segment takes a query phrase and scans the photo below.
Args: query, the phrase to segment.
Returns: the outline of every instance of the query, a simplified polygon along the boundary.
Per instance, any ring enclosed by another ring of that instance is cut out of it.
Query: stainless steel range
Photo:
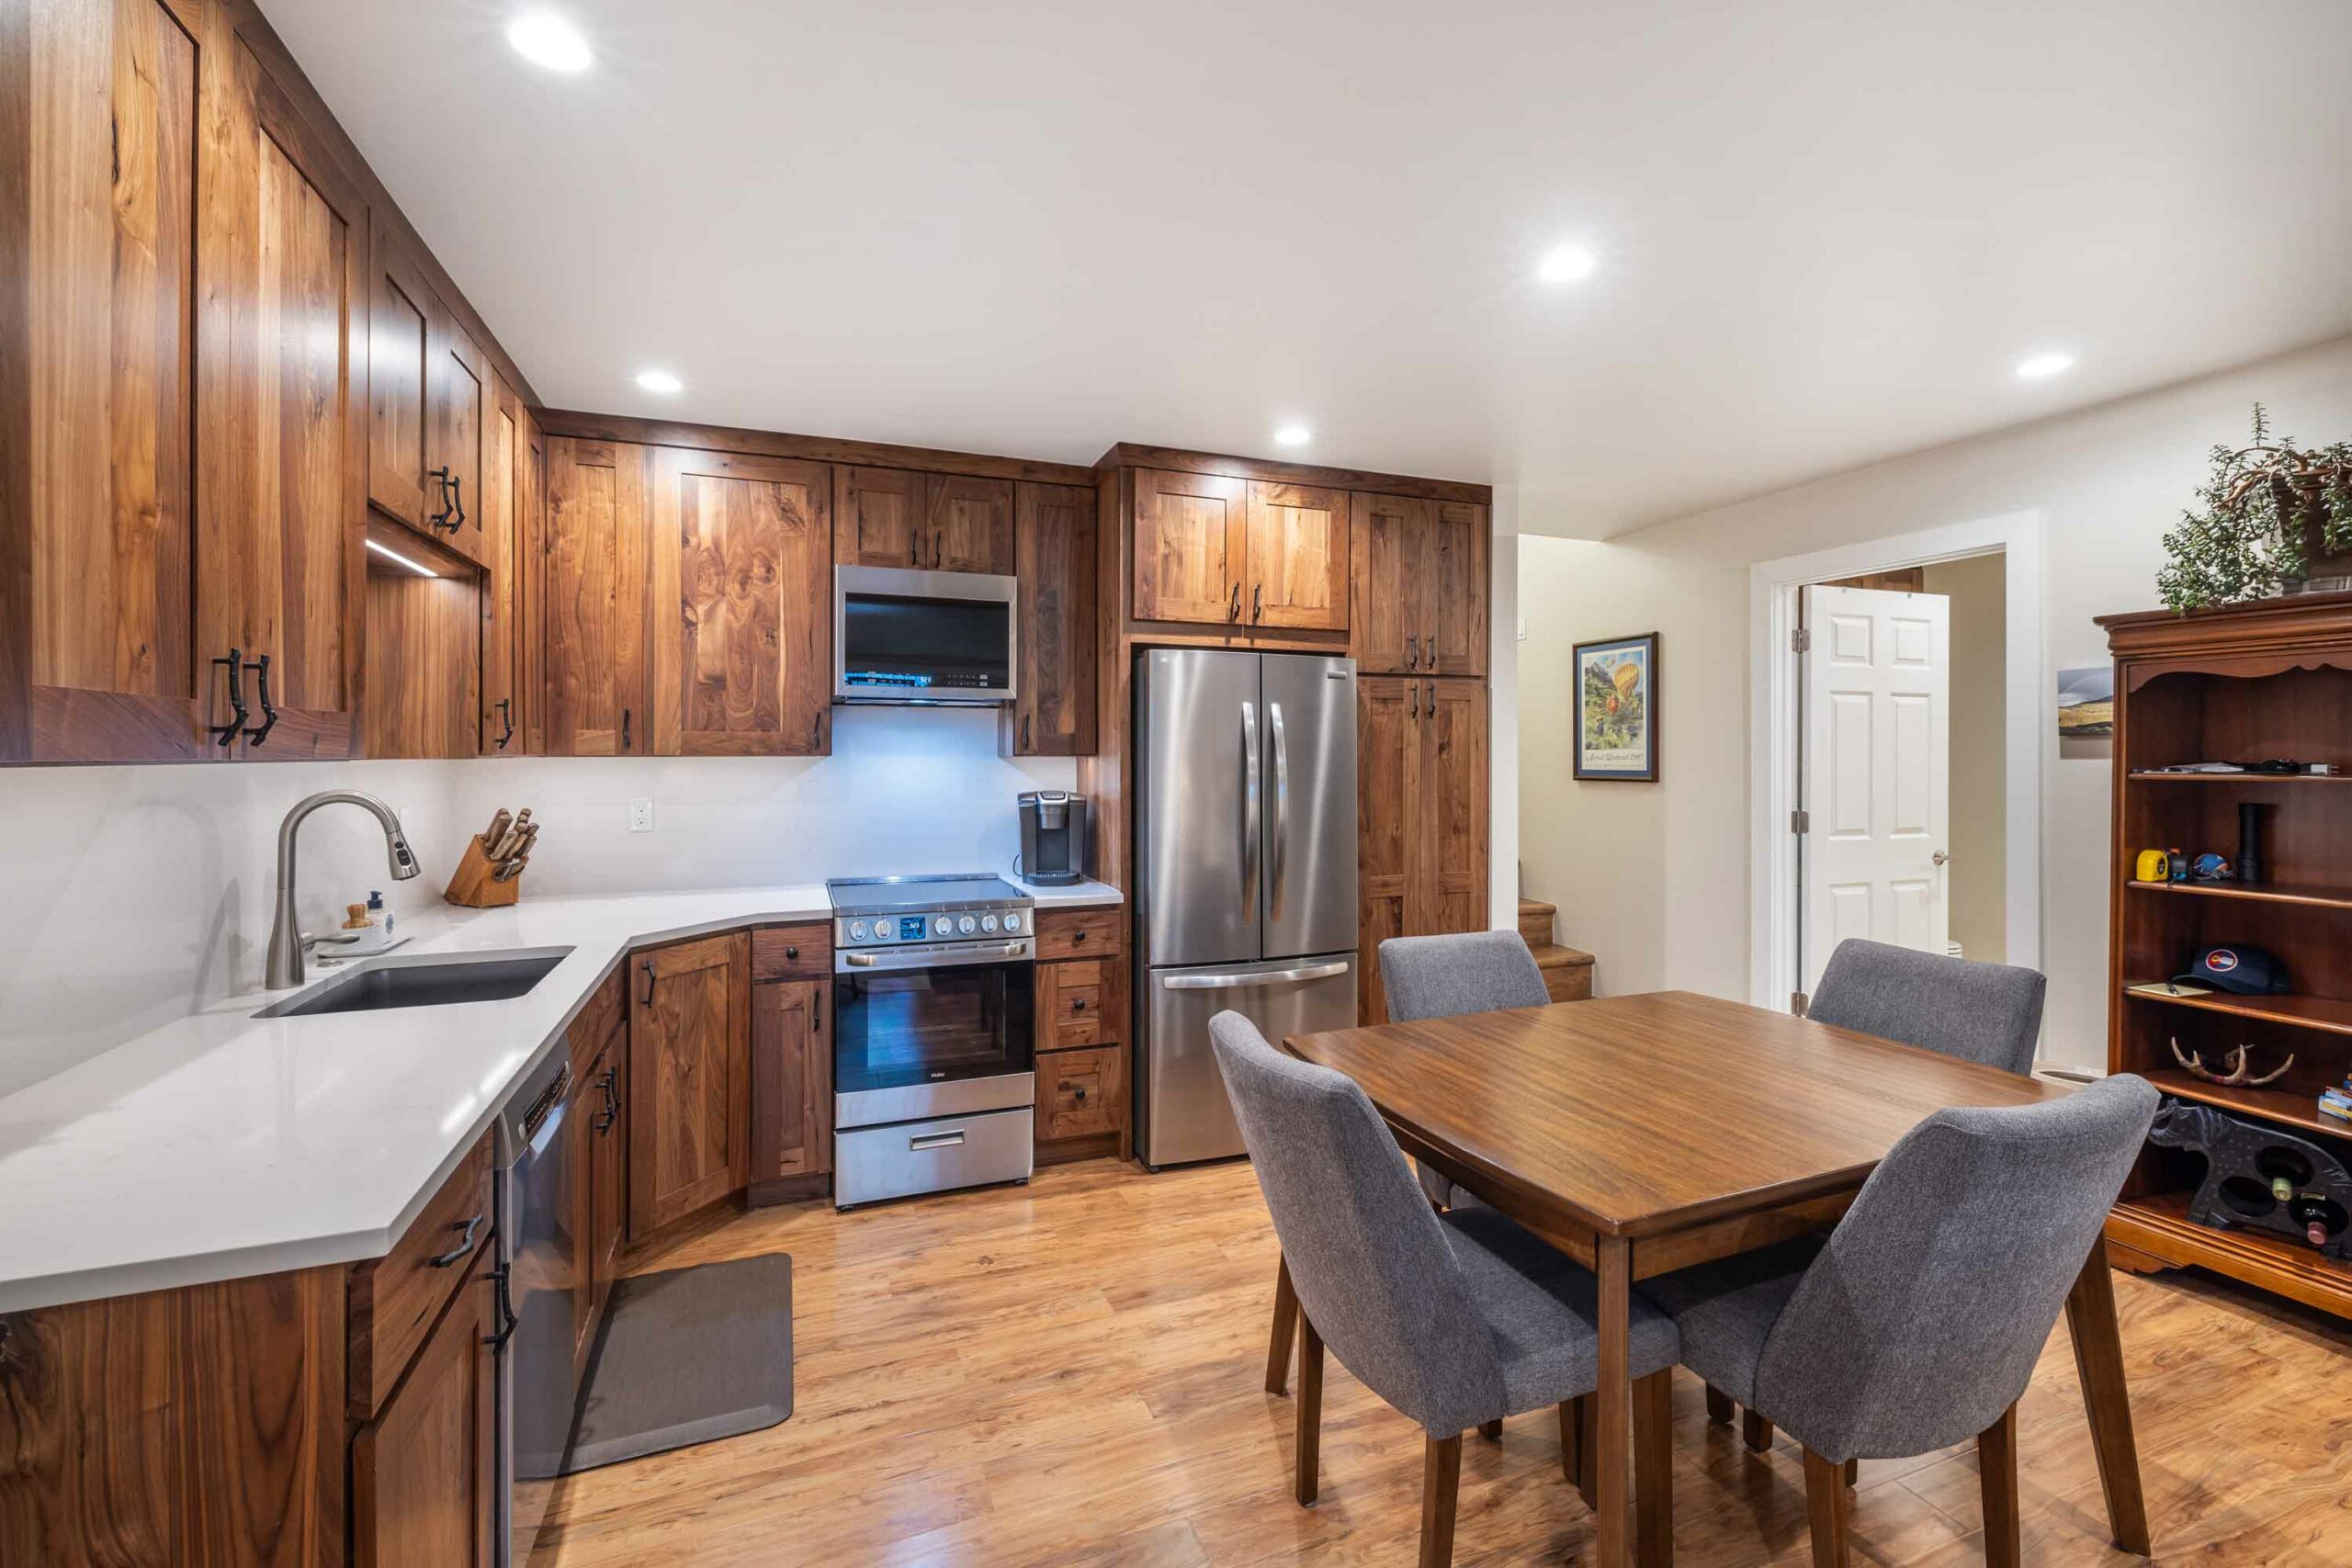
[[[1029,1179],[1034,1163],[1034,903],[1017,889],[994,875],[973,874],[831,880],[827,886],[834,915],[834,1173],[836,1207],[984,1184]]]

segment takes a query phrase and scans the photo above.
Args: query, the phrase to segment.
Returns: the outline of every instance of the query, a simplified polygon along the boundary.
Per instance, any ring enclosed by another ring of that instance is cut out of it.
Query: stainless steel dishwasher
[[[568,1053],[560,1042],[549,1060],[529,1074],[500,1117],[498,1152],[501,1167],[499,1235],[509,1294],[506,1341],[499,1359],[500,1562],[526,1564],[569,1454],[579,1386],[573,1349],[588,1241],[565,1228],[566,1194],[572,1177],[571,1162],[585,1155],[574,1138],[566,1101],[572,1083]]]

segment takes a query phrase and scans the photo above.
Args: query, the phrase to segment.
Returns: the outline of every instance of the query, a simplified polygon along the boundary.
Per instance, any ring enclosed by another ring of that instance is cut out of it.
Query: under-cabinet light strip
[[[437,578],[439,574],[427,567],[369,538],[364,541],[368,549],[424,577]]]

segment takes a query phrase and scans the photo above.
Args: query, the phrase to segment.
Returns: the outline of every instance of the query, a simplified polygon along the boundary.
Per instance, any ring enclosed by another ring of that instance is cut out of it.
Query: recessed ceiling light
[[[2047,378],[2060,374],[2070,368],[2074,363],[2073,355],[2061,353],[2051,353],[2032,356],[2021,362],[2017,367],[2015,373],[2019,378],[2032,380]]]
[[[1311,432],[1306,425],[1294,423],[1278,427],[1273,434],[1273,439],[1279,445],[1294,446],[1305,445],[1311,439]]]
[[[371,538],[364,541],[368,549],[392,561],[416,574],[427,578],[437,578],[438,573],[419,562],[382,545]]]
[[[659,394],[667,395],[674,394],[682,390],[683,383],[677,376],[664,370],[653,369],[639,373],[636,378],[637,384],[643,389]]]
[[[570,74],[586,70],[594,60],[584,38],[567,21],[547,13],[535,13],[519,17],[511,24],[506,33],[510,44],[527,60],[547,69]]]
[[[1562,246],[1552,251],[1544,257],[1538,268],[1539,278],[1549,283],[1562,283],[1580,280],[1590,275],[1597,267],[1597,258],[1590,251],[1576,246]]]

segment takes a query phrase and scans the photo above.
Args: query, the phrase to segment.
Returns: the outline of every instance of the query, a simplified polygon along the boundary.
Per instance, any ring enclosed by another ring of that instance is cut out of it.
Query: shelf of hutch
[[[2339,772],[2324,774],[2301,773],[2205,773],[2135,771],[2127,775],[2130,782],[2140,783],[2271,785],[2276,784],[2352,783],[2352,773]]]
[[[2177,1068],[2151,1068],[2140,1076],[2167,1095],[2208,1104],[2242,1115],[2256,1117],[2307,1134],[2315,1133],[2340,1138],[2352,1138],[2352,1123],[2319,1114],[2315,1107],[2316,1095],[2277,1089],[2215,1084]]]
[[[2256,884],[2230,881],[2210,882],[2157,882],[2134,880],[2127,885],[2135,891],[2270,902],[2331,908],[2352,908],[2352,886],[2340,885]]]
[[[2173,1266],[2198,1265],[2336,1315],[2352,1316],[2352,1267],[2280,1236],[2256,1231],[2218,1229],[2191,1223],[2187,1214],[2192,1194],[2183,1191],[2120,1201],[2111,1209],[2106,1229],[2109,1239],[2121,1247]]]
[[[2331,998],[2303,995],[2242,996],[2218,991],[2200,996],[2174,996],[2126,988],[2126,998],[2157,1005],[2222,1013],[2273,1023],[2340,1034],[2352,1034],[2352,1001]]]

